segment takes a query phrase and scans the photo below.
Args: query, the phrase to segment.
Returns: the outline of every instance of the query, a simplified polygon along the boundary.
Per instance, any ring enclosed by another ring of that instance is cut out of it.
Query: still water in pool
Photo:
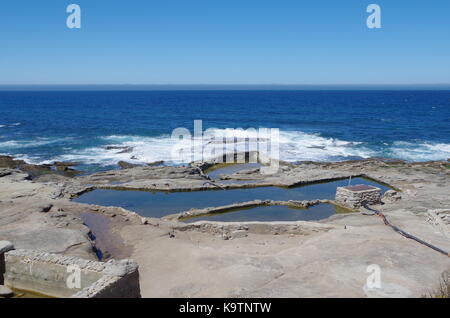
[[[118,206],[136,212],[145,217],[160,217],[188,210],[192,208],[202,208],[228,205],[233,203],[250,201],[255,200],[278,200],[282,201],[297,200],[334,199],[337,186],[347,186],[349,182],[347,178],[346,180],[307,185],[293,188],[265,187],[242,189],[198,191],[184,192],[164,192],[160,191],[156,192],[109,190],[98,189],[84,194],[78,198],[74,199],[75,202],[108,206]],[[354,185],[359,184],[373,185],[381,188],[383,192],[390,189],[373,181],[362,178],[354,178],[351,183]]]
[[[208,214],[196,217],[182,219],[183,222],[190,223],[200,221],[238,222],[259,221],[263,222],[274,221],[296,221],[300,220],[307,221],[314,221],[327,218],[337,213],[344,213],[349,211],[330,204],[319,204],[305,209],[293,208],[286,206],[261,206],[252,208],[229,211],[221,213]]]

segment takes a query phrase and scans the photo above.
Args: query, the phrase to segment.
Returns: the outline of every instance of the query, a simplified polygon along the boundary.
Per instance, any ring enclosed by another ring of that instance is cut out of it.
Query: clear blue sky
[[[276,0],[133,0],[127,1],[107,0],[42,0],[38,1],[13,0],[0,2],[0,84],[216,84],[413,84],[450,84],[450,0],[366,0]],[[371,30],[366,27],[366,6],[375,2],[382,7],[382,30]],[[71,3],[79,4],[82,9],[82,27],[79,31],[66,28],[66,6]]]

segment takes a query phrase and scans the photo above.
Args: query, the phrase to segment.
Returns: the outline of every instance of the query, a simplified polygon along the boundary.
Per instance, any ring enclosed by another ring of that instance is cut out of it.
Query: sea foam
[[[50,163],[54,161],[75,161],[87,165],[116,166],[118,161],[125,161],[135,163],[146,163],[158,161],[162,161],[170,165],[185,164],[193,160],[214,158],[209,148],[212,144],[228,153],[235,151],[239,152],[251,150],[266,149],[267,145],[267,140],[264,135],[257,134],[257,130],[211,129],[206,136],[193,142],[189,139],[185,140],[176,140],[167,135],[156,136],[110,135],[96,138],[95,146],[80,147],[80,140],[71,137],[63,138],[40,138],[21,140],[0,141],[0,154],[8,154],[21,158],[33,163]],[[410,161],[445,160],[450,158],[450,144],[419,141],[415,142],[398,141],[375,146],[365,142],[343,140],[300,131],[280,131],[277,141],[279,148],[279,156],[281,160],[292,162],[305,161],[337,161],[375,157],[382,157],[402,159]],[[60,152],[49,156],[41,155],[40,159],[26,150],[32,147],[41,147],[38,149],[54,149],[54,145],[60,146]],[[182,158],[172,156],[175,148],[190,155]],[[222,143],[224,137],[227,142],[226,146]],[[249,148],[249,143],[257,148]]]
[[[400,141],[394,143],[390,148],[389,156],[395,158],[400,158],[405,160],[414,161],[444,160],[450,158],[450,144],[440,143],[418,142],[419,143],[404,142]]]
[[[75,151],[59,156],[55,160],[77,161],[89,164],[97,164],[105,166],[115,165],[119,160],[138,163],[145,163],[164,160],[167,164],[189,163],[192,159],[202,158],[207,159],[213,157],[210,152],[204,150],[213,142],[215,147],[225,149],[225,152],[256,150],[257,148],[249,150],[249,143],[256,147],[267,147],[267,139],[253,132],[247,132],[243,130],[222,129],[210,130],[209,135],[200,140],[196,140],[195,144],[189,140],[177,141],[166,135],[155,137],[115,135],[101,137],[105,145],[98,147],[91,147]],[[314,134],[310,134],[298,131],[281,131],[278,138],[280,159],[292,162],[306,160],[326,161],[333,160],[344,160],[348,158],[367,158],[376,154],[360,142],[345,141],[333,138],[327,138]],[[173,157],[172,152],[176,145],[178,149],[190,154],[183,163]],[[128,148],[129,152],[122,152],[122,149],[106,149],[107,146]],[[222,138],[226,138],[227,145],[222,144]],[[229,143],[235,138],[235,142]]]

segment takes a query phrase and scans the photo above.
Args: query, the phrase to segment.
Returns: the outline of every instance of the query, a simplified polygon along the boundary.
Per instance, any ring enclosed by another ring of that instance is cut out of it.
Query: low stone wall
[[[5,285],[9,287],[42,294],[53,297],[74,297],[103,298],[107,297],[132,298],[140,297],[138,265],[134,261],[128,260],[111,260],[105,263],[87,260],[74,257],[27,250],[13,250],[5,253]]]
[[[345,206],[353,209],[361,207],[364,203],[370,205],[379,204],[381,201],[381,189],[373,186],[361,185],[354,185],[356,186],[338,187],[336,193],[336,202]]]
[[[5,253],[15,248],[13,246],[10,242],[6,241],[0,241],[0,285],[3,285],[4,283],[4,274],[6,269],[5,268]]]

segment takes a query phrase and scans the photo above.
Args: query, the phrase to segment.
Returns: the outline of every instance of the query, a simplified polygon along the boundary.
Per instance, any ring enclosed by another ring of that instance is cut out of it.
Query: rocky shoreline
[[[163,166],[159,163],[142,166],[129,166],[122,164],[122,169],[101,172],[88,175],[78,175],[75,163],[54,163],[50,165],[31,165],[7,156],[0,156],[0,240],[12,241],[16,247],[80,257],[92,260],[98,259],[94,247],[103,245],[95,240],[114,238],[105,252],[113,258],[131,257],[139,263],[142,295],[148,297],[245,296],[278,297],[346,297],[385,296],[420,297],[437,284],[441,273],[450,267],[450,259],[390,231],[375,217],[361,213],[339,214],[317,222],[199,222],[187,224],[180,221],[186,212],[163,218],[146,218],[126,209],[76,203],[72,199],[88,191],[99,189],[154,191],[187,191],[247,188],[266,186],[291,187],[299,185],[363,176],[390,186],[401,195],[385,199],[383,205],[376,206],[396,224],[445,249],[450,249],[450,164],[444,161],[415,163],[377,158],[364,160],[328,163],[311,162],[289,163],[280,162],[280,169],[273,175],[264,175],[256,168],[221,176],[219,180],[211,180],[206,173],[217,162],[195,163],[182,167]],[[371,264],[379,264],[385,281],[384,287],[376,292],[363,289],[367,276],[366,267]],[[95,226],[87,227],[83,218],[87,214],[96,214],[109,219],[106,226],[101,225],[97,235]],[[210,213],[213,208],[195,213]]]

